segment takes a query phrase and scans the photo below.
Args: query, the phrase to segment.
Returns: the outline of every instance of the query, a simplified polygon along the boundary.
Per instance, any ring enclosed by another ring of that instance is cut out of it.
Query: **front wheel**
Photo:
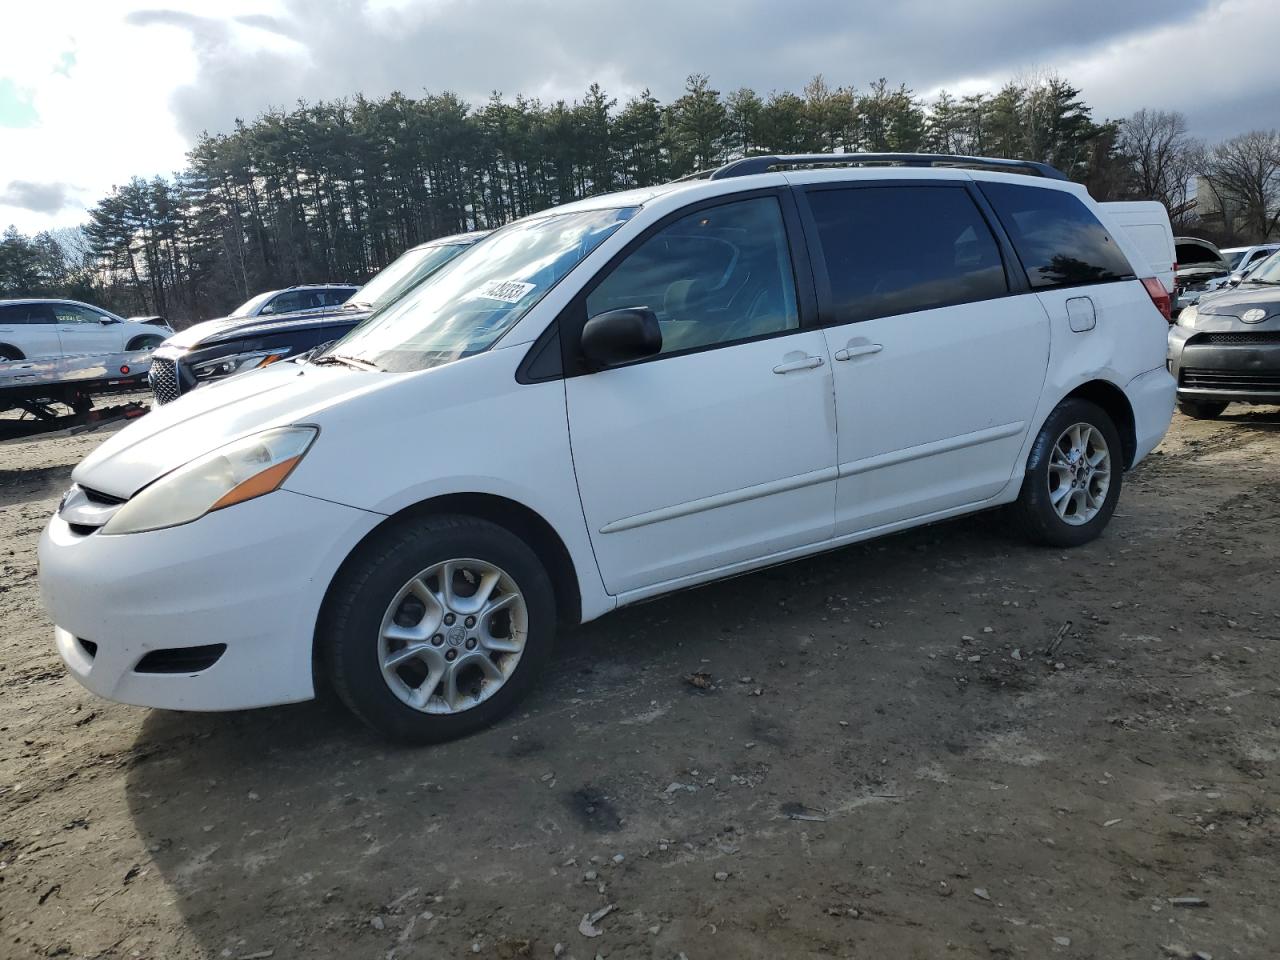
[[[127,352],[147,350],[153,350],[163,342],[163,337],[151,335],[142,335],[135,338],[129,342],[126,348]]]
[[[332,586],[317,636],[331,681],[339,696],[356,715],[388,738],[417,743],[437,742],[469,734],[503,716],[527,692],[551,653],[556,621],[554,592],[549,577],[535,553],[524,542],[500,526],[473,517],[442,515],[416,519],[376,535],[349,560]]]
[[[1095,403],[1073,397],[1059,404],[1046,421],[1032,447],[1020,494],[1011,511],[1023,533],[1033,542],[1058,547],[1078,546],[1097,537],[1108,524],[1120,494],[1124,464],[1120,436],[1110,417]]]
[[[1215,419],[1223,413],[1228,404],[1224,402],[1179,400],[1178,405],[1180,412],[1189,417],[1196,419]]]

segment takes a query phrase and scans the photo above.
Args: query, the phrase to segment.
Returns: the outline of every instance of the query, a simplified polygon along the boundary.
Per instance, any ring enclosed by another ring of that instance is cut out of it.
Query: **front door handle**
[[[850,346],[836,351],[833,358],[838,361],[846,361],[857,357],[875,354],[880,352],[884,347],[880,344],[862,344],[864,345]]]
[[[784,374],[796,371],[811,369],[821,366],[824,362],[822,358],[817,356],[808,356],[796,360],[785,362],[773,367],[774,374]]]

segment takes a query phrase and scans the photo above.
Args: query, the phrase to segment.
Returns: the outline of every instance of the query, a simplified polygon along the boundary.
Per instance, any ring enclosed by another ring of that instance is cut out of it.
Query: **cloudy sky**
[[[155,0],[45,0],[6,4],[0,42],[0,223],[28,231],[79,223],[86,206],[132,175],[166,174],[183,166],[186,151],[200,130],[220,131],[268,106],[347,95],[451,89],[479,102],[492,91],[571,100],[595,80],[620,99],[647,86],[663,100],[679,94],[686,74],[706,71],[718,88],[797,89],[818,72],[833,85],[863,86],[881,75],[926,94],[943,87],[964,93],[993,88],[1012,75],[1041,67],[1058,71],[1081,87],[1097,118],[1122,117],[1143,106],[1183,110],[1196,134],[1212,140],[1250,129],[1280,127],[1280,4],[1272,0],[812,0],[741,0],[733,4],[674,0]]]

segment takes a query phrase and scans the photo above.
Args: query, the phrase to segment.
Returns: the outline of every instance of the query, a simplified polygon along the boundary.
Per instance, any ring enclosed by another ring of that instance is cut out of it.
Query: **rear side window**
[[[1008,232],[1033,288],[1042,289],[1134,278],[1134,272],[1127,259],[1097,217],[1073,194],[1060,190],[1011,184],[984,182],[980,186]]]
[[[45,303],[34,303],[32,304],[16,304],[0,307],[0,325],[39,324],[53,324],[57,321],[49,304]]]
[[[815,221],[829,282],[835,323],[845,323],[999,297],[1009,290],[998,246],[980,212],[964,187],[926,187],[906,185],[809,191],[807,198]]]

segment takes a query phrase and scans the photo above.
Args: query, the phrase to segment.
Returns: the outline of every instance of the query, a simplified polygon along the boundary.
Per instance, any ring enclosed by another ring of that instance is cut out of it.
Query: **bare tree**
[[[1215,146],[1205,156],[1202,174],[1223,204],[1224,214],[1233,206],[1237,211],[1248,235],[1256,240],[1265,240],[1280,231],[1280,131],[1271,130],[1245,133]]]
[[[1157,200],[1165,205],[1172,220],[1177,221],[1185,216],[1190,205],[1190,186],[1201,160],[1203,146],[1188,134],[1185,115],[1176,111],[1149,110],[1144,108],[1139,110],[1121,123],[1117,147],[1129,168],[1135,192],[1143,198]]]

